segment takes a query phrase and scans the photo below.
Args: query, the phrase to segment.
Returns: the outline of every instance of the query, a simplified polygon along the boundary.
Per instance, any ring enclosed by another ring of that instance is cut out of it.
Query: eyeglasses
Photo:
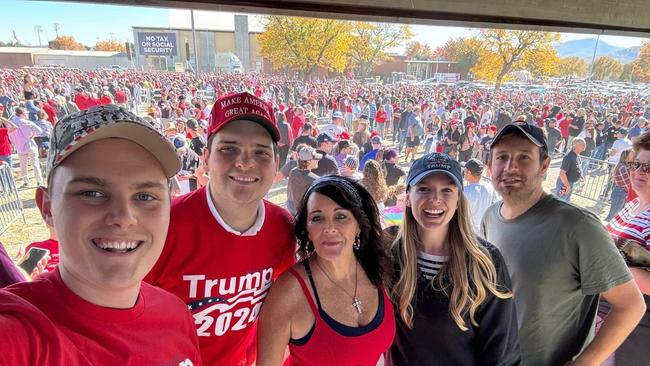
[[[626,163],[627,167],[632,171],[636,171],[640,168],[643,173],[649,174],[650,172],[650,163],[644,163],[636,161],[632,161],[634,162],[630,162]]]

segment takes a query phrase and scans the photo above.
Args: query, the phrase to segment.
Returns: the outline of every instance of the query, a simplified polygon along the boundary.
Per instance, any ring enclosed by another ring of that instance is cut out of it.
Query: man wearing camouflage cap
[[[180,164],[172,147],[149,123],[122,108],[112,105],[94,107],[69,115],[57,123],[51,137],[48,166],[47,188],[39,187],[36,193],[36,201],[45,222],[56,229],[60,245],[60,261],[55,271],[40,275],[35,281],[15,284],[0,291],[0,365],[127,365],[156,364],[188,366],[201,364],[193,322],[185,305],[171,294],[141,281],[160,255],[168,228],[171,198],[168,180],[179,170]]]

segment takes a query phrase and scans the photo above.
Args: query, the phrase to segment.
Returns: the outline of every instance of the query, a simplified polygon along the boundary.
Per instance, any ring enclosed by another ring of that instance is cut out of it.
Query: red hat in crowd
[[[373,130],[370,135],[370,138],[377,136],[381,135],[380,134],[379,131]]]
[[[497,131],[497,127],[494,125],[489,125],[488,130],[495,132]]]
[[[344,131],[337,136],[339,140],[350,140],[350,135],[349,133]]]
[[[266,128],[275,143],[280,140],[280,135],[274,113],[270,105],[261,99],[247,92],[233,94],[219,98],[215,103],[211,112],[207,134],[208,138],[217,132],[226,125],[231,122],[241,120],[247,120],[255,122]]]

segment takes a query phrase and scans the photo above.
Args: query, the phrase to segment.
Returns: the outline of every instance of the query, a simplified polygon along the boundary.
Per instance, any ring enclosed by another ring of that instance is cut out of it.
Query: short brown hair
[[[648,131],[637,137],[637,138],[633,139],[633,150],[637,153],[641,150],[649,150],[650,152],[650,131]]]

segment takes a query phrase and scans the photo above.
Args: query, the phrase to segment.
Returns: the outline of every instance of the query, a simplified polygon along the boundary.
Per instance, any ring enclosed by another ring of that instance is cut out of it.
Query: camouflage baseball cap
[[[67,115],[54,126],[50,140],[50,146],[47,167],[47,174],[48,182],[52,171],[74,152],[89,143],[108,138],[123,138],[136,143],[144,148],[159,160],[165,174],[169,178],[173,177],[180,169],[180,161],[173,146],[156,130],[152,124],[121,107],[114,105],[103,105]]]

